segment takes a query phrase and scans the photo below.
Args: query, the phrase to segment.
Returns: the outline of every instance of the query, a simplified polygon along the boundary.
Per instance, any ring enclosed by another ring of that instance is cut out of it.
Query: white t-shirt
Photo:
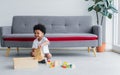
[[[38,41],[37,37],[33,42],[32,48],[38,48],[39,45],[46,41],[47,41],[49,40],[45,37],[44,37],[40,40],[42,41]],[[50,52],[49,51],[48,45],[46,45],[42,47],[42,49],[45,54]]]

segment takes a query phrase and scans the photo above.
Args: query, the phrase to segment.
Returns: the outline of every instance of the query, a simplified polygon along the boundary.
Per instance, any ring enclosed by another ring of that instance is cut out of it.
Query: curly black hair
[[[38,30],[42,31],[45,35],[46,31],[46,27],[42,24],[38,24],[33,27],[33,31]]]

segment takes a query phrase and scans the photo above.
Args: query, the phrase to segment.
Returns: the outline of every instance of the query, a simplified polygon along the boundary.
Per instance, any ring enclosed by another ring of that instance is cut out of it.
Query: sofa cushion
[[[92,23],[92,19],[91,18],[93,17],[87,16],[15,16],[13,17],[12,28],[12,33],[16,34],[25,33],[33,33],[33,29],[34,25],[38,24],[42,24],[46,26],[46,32],[49,33],[86,33],[91,32]]]
[[[54,41],[74,41],[87,40],[97,40],[98,36],[97,38],[97,35],[88,33],[85,33],[81,34],[83,33],[79,34],[75,33],[77,34],[73,33],[70,34],[71,33],[67,34],[62,33],[58,33],[56,34],[48,34],[44,35],[49,39],[47,40]],[[32,41],[36,38],[34,38],[34,34],[6,34],[8,35],[3,35],[4,41]]]
[[[97,35],[88,33],[66,33],[68,34],[64,33],[58,33],[54,34],[48,34],[47,33],[46,38],[47,36],[50,41],[74,41],[87,40],[97,40]]]
[[[34,38],[34,34],[4,34],[3,36],[3,40],[6,41],[32,41],[36,38]]]

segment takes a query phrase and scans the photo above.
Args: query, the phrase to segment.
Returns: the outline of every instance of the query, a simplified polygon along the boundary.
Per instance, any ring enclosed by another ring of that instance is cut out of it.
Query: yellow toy
[[[50,63],[49,67],[52,68],[56,67],[55,66],[54,62],[50,62]]]

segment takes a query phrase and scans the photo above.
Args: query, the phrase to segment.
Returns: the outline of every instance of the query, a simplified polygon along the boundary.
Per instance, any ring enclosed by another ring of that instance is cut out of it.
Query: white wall
[[[89,15],[93,16],[93,25],[96,25],[96,17],[95,17],[96,15],[92,12],[88,12],[87,9],[91,4],[92,2],[89,1],[87,2],[83,0],[0,0],[0,26],[10,26],[12,22],[12,17],[16,15],[34,15],[39,16],[37,15],[42,16],[78,16]]]
[[[113,37],[112,38],[113,32],[113,22],[112,24],[113,20],[114,19],[110,19],[106,18],[106,20],[105,25],[106,23],[105,28],[105,33],[104,31],[105,35],[105,38],[104,36],[106,45],[106,51],[111,51],[113,42],[112,43]]]
[[[115,0],[114,3],[115,7],[118,9],[118,13],[113,16],[115,16],[114,21],[114,34],[113,47],[113,51],[119,53],[120,53],[120,25],[119,27],[120,21],[120,12],[119,14],[120,10],[120,0]]]
[[[15,15],[40,15],[45,16],[43,15],[47,16],[45,15],[50,16],[74,16],[87,15],[91,15],[91,13],[88,13],[87,9],[88,7],[91,3],[89,1],[87,2],[83,0],[0,0],[0,26],[7,26],[11,25],[12,21],[12,17]],[[96,23],[95,21],[92,22]]]
[[[120,46],[120,25],[118,25],[118,31],[119,29],[118,33],[119,31],[118,36],[118,43]],[[120,12],[120,0],[118,0],[118,4],[119,4],[118,8],[118,12]],[[118,13],[118,24],[120,24],[120,13]]]

